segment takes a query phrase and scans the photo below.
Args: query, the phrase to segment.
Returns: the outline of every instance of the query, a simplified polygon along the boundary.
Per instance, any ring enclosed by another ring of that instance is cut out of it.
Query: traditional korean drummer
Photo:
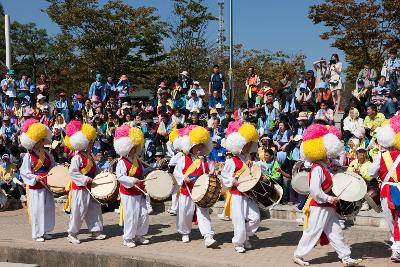
[[[368,170],[370,177],[377,178],[379,177],[382,182],[380,190],[381,205],[385,219],[389,227],[392,245],[391,247],[392,251],[391,260],[394,262],[400,262],[400,231],[399,206],[400,192],[398,188],[400,172],[400,167],[399,163],[400,159],[400,115],[391,118],[390,121],[386,121],[384,126],[377,128],[376,133],[377,143],[386,151],[379,153],[370,166]]]
[[[53,195],[46,187],[46,176],[50,169],[55,165],[53,157],[44,150],[44,145],[51,143],[52,134],[48,127],[34,119],[29,119],[24,122],[22,129],[22,134],[20,138],[21,145],[28,150],[24,157],[20,170],[21,176],[28,189],[28,212],[30,216],[30,221],[32,229],[32,238],[36,241],[42,242],[46,239],[51,239],[49,233],[53,231],[55,223],[55,207]]]
[[[120,213],[123,220],[123,245],[132,248],[139,244],[147,245],[150,241],[143,236],[147,234],[149,226],[149,216],[147,207],[143,181],[145,173],[144,167],[138,157],[144,144],[144,136],[142,132],[139,128],[131,127],[127,125],[118,127],[115,133],[114,146],[115,152],[121,156],[117,163],[116,170],[117,179],[120,183],[121,208]]]
[[[239,121],[229,123],[225,138],[222,143],[222,144],[233,156],[226,159],[225,165],[221,172],[224,185],[229,188],[232,195],[232,214],[231,214],[234,226],[234,236],[232,239],[235,251],[239,253],[244,253],[246,249],[252,248],[249,238],[254,235],[258,228],[260,223],[260,212],[257,203],[252,199],[238,190],[237,187],[239,185],[238,178],[244,171],[248,167],[245,162],[252,151],[257,151],[257,147],[258,135],[257,131],[253,125]]]
[[[359,259],[352,259],[350,248],[344,242],[343,233],[339,223],[339,217],[335,209],[338,198],[331,194],[331,189],[333,185],[332,178],[327,166],[330,159],[334,159],[340,155],[344,149],[343,145],[339,139],[340,133],[338,129],[332,126],[328,126],[319,124],[313,124],[307,128],[304,134],[301,150],[306,160],[313,162],[309,176],[310,194],[303,209],[304,215],[304,228],[302,237],[294,253],[293,260],[297,265],[306,266],[310,264],[303,259],[319,241],[322,246],[330,242],[336,251],[344,266],[354,266],[359,264],[363,260]]]
[[[195,181],[203,174],[209,174],[209,169],[206,157],[210,150],[211,145],[209,133],[205,128],[191,125],[182,130],[181,144],[181,148],[185,155],[179,159],[174,171],[174,175],[180,188],[180,194],[178,202],[177,225],[177,232],[182,235],[182,242],[187,243],[190,241],[189,236],[192,226],[192,222],[193,216],[196,210],[199,229],[205,241],[205,246],[209,248],[215,246],[216,242],[213,237],[214,233],[212,230],[210,217],[208,208],[202,208],[196,205],[191,198],[191,194]]]
[[[68,148],[75,152],[69,167],[69,174],[72,180],[72,192],[69,227],[67,240],[71,243],[76,244],[81,244],[77,236],[84,220],[93,239],[102,240],[106,238],[106,235],[102,234],[103,228],[103,221],[101,207],[100,203],[94,199],[90,192],[91,186],[93,179],[100,171],[96,166],[95,162],[91,154],[91,150],[96,137],[96,130],[90,125],[76,120],[72,120],[67,124],[65,142]]]

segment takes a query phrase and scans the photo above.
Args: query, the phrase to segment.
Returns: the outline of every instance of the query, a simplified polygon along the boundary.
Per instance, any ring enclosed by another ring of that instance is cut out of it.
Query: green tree
[[[177,69],[173,69],[176,75],[181,71],[186,70],[194,77],[197,79],[205,78],[208,72],[208,68],[210,64],[209,55],[209,49],[213,45],[208,44],[205,36],[207,27],[210,21],[215,21],[217,18],[210,13],[205,5],[203,0],[173,0],[174,10],[173,8],[174,22],[170,26],[171,40],[172,38],[171,54],[170,56],[172,61],[176,62]]]
[[[88,88],[89,84],[93,79],[95,73],[100,73],[118,78],[122,74],[127,74],[130,79],[135,82],[142,81],[146,84],[157,71],[152,66],[164,60],[165,56],[163,49],[162,41],[167,35],[166,23],[160,21],[159,16],[155,15],[156,9],[151,7],[142,7],[134,8],[120,0],[109,0],[103,5],[99,5],[98,0],[47,0],[50,4],[46,11],[50,18],[60,26],[61,32],[57,37],[53,48],[52,57],[58,61],[58,65],[67,64],[68,69],[53,68],[58,77],[67,75],[70,81],[63,85],[67,88],[82,90]]]
[[[13,68],[17,69],[20,74],[20,72],[28,74],[34,78],[37,76],[39,70],[44,70],[46,61],[48,57],[48,50],[50,42],[46,29],[38,29],[35,23],[22,24],[18,22],[13,22],[11,26],[12,53],[14,60]]]
[[[363,1],[349,0],[326,0],[321,4],[311,5],[309,13],[309,18],[316,24],[323,24],[329,29],[321,34],[321,38],[325,40],[331,39],[333,41],[332,46],[344,51],[346,58],[350,65],[347,71],[347,77],[353,81],[362,67],[365,59],[371,60],[372,66],[378,69],[381,67],[385,50],[398,42],[399,38],[400,23],[396,26],[395,22],[399,20],[399,0],[367,0]]]

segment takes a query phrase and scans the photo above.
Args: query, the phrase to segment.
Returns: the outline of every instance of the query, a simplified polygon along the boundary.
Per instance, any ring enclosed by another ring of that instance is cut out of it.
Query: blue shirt
[[[226,149],[221,146],[217,147],[213,147],[213,148],[210,153],[209,158],[211,161],[220,162],[224,162],[226,158]]]
[[[225,106],[224,100],[221,98],[210,98],[209,102],[208,103],[209,107],[211,108],[215,108],[215,107],[218,103],[222,105],[223,106]]]
[[[84,102],[80,102],[76,100],[74,100],[73,106],[73,110],[75,111],[82,110],[84,106]]]
[[[59,109],[64,110],[68,108],[68,104],[67,100],[61,101],[63,100],[58,100],[56,103],[56,108]]]
[[[104,84],[98,81],[96,81],[92,83],[89,89],[89,91],[88,95],[90,99],[94,96],[96,95],[97,96],[103,101],[105,100],[104,85]]]
[[[129,97],[129,88],[131,87],[130,82],[129,80],[119,80],[118,84],[117,82],[116,90],[118,91],[119,95],[119,97]]]

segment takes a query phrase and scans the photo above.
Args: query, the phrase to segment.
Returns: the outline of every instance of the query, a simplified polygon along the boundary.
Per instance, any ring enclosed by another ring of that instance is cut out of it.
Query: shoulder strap
[[[394,162],[391,166],[383,181],[384,182],[388,182],[393,173],[396,169],[400,162],[400,154],[399,154]],[[382,158],[384,159],[386,165],[388,166],[387,161],[387,155],[390,156],[390,154],[388,151],[386,155],[386,153],[382,154]],[[398,174],[394,173],[393,178],[395,181],[396,183],[397,181],[397,175]]]

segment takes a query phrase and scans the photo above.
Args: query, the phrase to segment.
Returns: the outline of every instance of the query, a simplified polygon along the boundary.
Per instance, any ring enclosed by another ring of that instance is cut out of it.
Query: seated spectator
[[[212,130],[214,122],[218,117],[218,113],[216,109],[211,109],[210,112],[210,119],[208,119],[207,124],[207,128],[210,130]]]
[[[283,77],[279,82],[279,86],[278,89],[273,93],[275,93],[280,97],[278,98],[283,99],[282,94],[283,90],[293,91],[292,90],[292,81],[291,81],[289,73],[286,71],[285,70],[282,74],[282,78]]]
[[[59,113],[56,115],[55,122],[52,128],[53,128],[53,133],[55,130],[59,130],[61,132],[65,132],[66,124],[66,123],[62,115],[62,114]]]
[[[397,100],[394,96],[393,92],[392,92],[385,86],[386,84],[386,78],[385,76],[381,76],[378,82],[378,86],[372,89],[371,94],[371,103],[376,105],[379,111],[380,112],[385,115],[386,119],[391,117],[396,113],[398,104]]]
[[[292,132],[288,127],[288,126],[285,122],[281,121],[278,125],[278,128],[273,136],[273,139],[274,143],[278,149],[277,155],[277,159],[278,161],[281,165],[285,162],[287,155],[286,151],[286,147],[289,142],[292,138]]]
[[[180,78],[179,82],[181,89],[182,94],[187,94],[192,89],[193,85],[193,80],[189,77],[189,73],[186,71],[182,71],[180,74]]]
[[[201,119],[200,120],[199,114],[201,112],[197,109],[195,109],[191,111],[190,116],[187,123],[189,125],[196,125],[204,127],[207,127],[207,122]]]
[[[329,108],[325,102],[321,102],[320,105],[320,109],[316,112],[315,117],[315,119],[322,119],[327,121],[329,125],[334,125],[334,114],[333,110]]]
[[[180,113],[184,113],[186,109],[187,100],[185,96],[186,95],[180,94],[182,93],[177,93],[174,100],[173,105],[173,109],[178,109],[182,112]]]
[[[265,154],[267,150],[272,150],[275,154],[277,151],[277,149],[272,139],[269,135],[265,134],[260,137],[258,152],[259,160],[264,162],[266,161]]]
[[[4,97],[3,95],[3,102],[1,103],[2,105],[2,109],[5,110],[11,110],[13,107],[13,101],[11,101],[10,97],[9,97],[5,95]]]
[[[370,138],[374,135],[374,130],[375,132],[376,128],[380,127],[385,120],[386,120],[384,115],[382,113],[378,113],[377,109],[377,105],[371,104],[367,107],[367,115],[364,120],[364,127],[366,132],[366,136]]]
[[[259,107],[267,102],[267,95],[273,95],[274,91],[270,86],[270,84],[269,80],[264,80],[263,83],[263,85],[260,90],[259,90],[257,95],[256,102],[257,107]]]
[[[353,97],[354,97],[359,101],[365,103],[367,102],[369,95],[369,88],[365,87],[365,85],[364,80],[360,79],[357,81],[356,87],[352,92]]]
[[[160,124],[159,124],[157,132],[158,138],[158,140],[165,143],[168,141],[168,137],[170,133],[172,130],[172,122],[168,115],[164,113],[161,116]]]
[[[24,111],[20,104],[20,103],[19,99],[15,99],[14,102],[13,108],[11,109],[13,113],[13,114],[16,118],[16,119],[15,123],[18,124],[18,122],[22,119]]]
[[[325,102],[329,108],[333,109],[334,107],[332,92],[331,91],[328,87],[327,83],[325,82],[321,82],[316,85],[317,92],[317,104],[319,107],[321,102]]]
[[[59,95],[60,99],[56,102],[56,108],[57,112],[62,113],[64,117],[67,122],[69,122],[70,115],[69,114],[69,109],[68,102],[66,99],[66,94],[63,92],[62,91]]]
[[[165,113],[169,116],[172,116],[172,109],[170,105],[168,104],[168,100],[166,96],[164,96],[160,99],[160,103],[158,107],[157,108],[157,116],[161,116],[161,114]]]
[[[74,112],[82,110],[85,106],[84,99],[82,95],[79,94],[75,96],[73,106],[73,110]],[[90,100],[89,101],[90,103]]]
[[[255,164],[260,166],[262,171],[262,175],[269,180],[271,180],[277,183],[281,183],[281,179],[282,171],[279,164],[278,160],[275,159],[274,153],[272,149],[267,149],[265,152],[265,161],[259,161]],[[285,175],[287,175],[286,172]]]
[[[2,139],[7,143],[5,144],[10,144],[14,143],[17,139],[17,129],[15,124],[11,124],[10,122],[10,118],[8,115],[4,115],[3,118],[3,123],[0,129],[0,135]]]
[[[359,117],[359,113],[357,109],[355,108],[351,108],[349,112],[349,114],[343,121],[343,138],[345,142],[352,136],[355,131],[360,129],[364,129],[364,121],[363,119]]]
[[[118,110],[117,114],[120,119],[124,119],[126,114],[131,114],[131,107],[129,103],[130,102],[123,102],[120,109]]]
[[[311,102],[312,94],[310,88],[308,88],[306,83],[301,83],[296,91],[295,95],[296,99],[296,101],[300,103],[305,102]]]
[[[114,95],[110,95],[105,106],[106,109],[111,109],[113,113],[116,113],[118,110],[118,102],[117,102],[115,97]]]
[[[172,123],[173,127],[176,127],[176,125],[180,124],[184,125],[185,121],[185,115],[181,113],[180,109],[176,109],[175,108],[174,113],[172,116]]]
[[[91,100],[92,104],[92,108],[95,109],[102,106],[102,104],[101,100],[99,96],[96,95],[92,97]]]
[[[264,135],[272,136],[275,126],[276,121],[271,117],[273,116],[267,116],[264,110],[260,110],[259,113],[259,117],[257,123],[257,129],[260,136]]]
[[[216,104],[215,108],[217,111],[218,117],[219,119],[224,118],[225,114],[225,108],[222,104],[218,103],[219,104]]]
[[[186,109],[190,112],[195,109],[199,109],[197,110],[201,111],[203,107],[202,100],[202,99],[198,97],[196,92],[195,90],[191,90],[190,95],[191,93],[191,96],[189,100],[188,100],[186,105]]]
[[[272,122],[274,123],[270,124],[270,128],[274,128],[276,124],[276,122],[280,119],[279,115],[280,115],[278,110],[277,108],[273,106],[273,101],[269,100],[266,104],[264,109],[265,111],[266,116],[268,121]]]
[[[297,123],[295,126],[293,135],[298,135],[302,137],[304,134],[304,132],[309,125],[309,118],[307,112],[300,112],[298,117],[297,119]]]
[[[49,108],[47,107],[45,107],[43,111],[40,115],[39,121],[47,126],[50,126],[51,120],[50,121]]]
[[[102,172],[104,172],[108,171],[109,167],[108,163],[107,165],[107,161],[104,157],[103,152],[99,151],[98,151],[94,157],[96,165]]]
[[[282,93],[283,100],[281,106],[282,104],[282,109],[280,114],[280,118],[289,122],[294,125],[298,112],[298,103],[290,90],[283,90]]]
[[[193,86],[191,90],[195,90],[198,97],[203,98],[205,95],[205,93],[203,89],[200,85],[199,81],[193,81]],[[187,98],[189,98],[192,96],[189,94],[188,93]]]
[[[213,120],[213,123],[210,131],[210,135],[211,137],[218,136],[223,137],[223,131],[220,125],[220,120],[221,119],[217,118]]]
[[[2,163],[0,166],[0,190],[2,190],[10,197],[14,199],[19,199],[23,202],[26,202],[25,190],[23,184],[17,177],[18,169],[16,164],[12,163],[9,154],[5,153],[1,156]]]
[[[209,109],[216,109],[216,107],[219,103],[222,106],[226,105],[225,104],[222,98],[219,94],[217,90],[213,91],[213,97],[209,99],[208,105]]]
[[[214,135],[212,138],[213,147],[209,155],[209,159],[213,164],[221,162],[225,162],[226,156],[226,152],[227,152],[225,148],[221,146],[221,137],[218,135]]]
[[[232,117],[232,111],[231,109],[227,109],[225,110],[225,114],[224,118],[222,118],[221,122],[221,126],[224,132],[225,133],[226,133],[226,129],[228,128],[229,121],[230,122],[234,120]]]

